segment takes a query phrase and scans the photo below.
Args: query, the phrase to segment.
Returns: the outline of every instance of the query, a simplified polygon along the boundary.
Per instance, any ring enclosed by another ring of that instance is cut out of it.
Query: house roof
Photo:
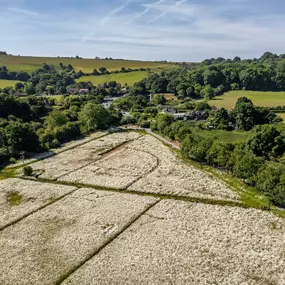
[[[27,93],[16,92],[15,94],[14,92],[14,96],[27,96]]]

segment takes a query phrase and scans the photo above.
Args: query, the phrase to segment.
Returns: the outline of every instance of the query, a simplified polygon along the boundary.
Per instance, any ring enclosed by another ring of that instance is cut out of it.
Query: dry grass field
[[[113,284],[120,285],[144,284],[151,285],[169,284],[190,285],[250,285],[285,285],[285,261],[284,257],[285,245],[285,221],[277,218],[273,215],[256,210],[197,204],[174,201],[162,201],[142,216],[135,223],[110,245],[104,249],[65,281],[63,285],[91,285],[96,279],[96,284],[105,285]]]
[[[161,142],[151,136],[144,136],[127,146],[132,149],[138,149],[143,150],[157,156],[159,160],[159,165],[154,171],[143,177],[131,186],[131,189],[143,192],[149,192],[167,195],[186,196],[198,198],[228,200],[235,201],[239,200],[239,196],[227,187],[225,184],[210,177],[205,173],[192,167],[187,165],[178,158],[175,153],[171,151],[168,147],[161,145]]]
[[[16,224],[0,232],[0,265],[1,269],[0,280],[0,285],[53,285],[65,275],[88,257],[93,255],[97,250],[130,223],[142,212],[157,201],[153,198],[122,194],[118,194],[103,192],[87,189],[79,189],[74,193],[30,216]]]
[[[44,183],[27,181],[19,179],[10,179],[1,181],[0,182],[0,229],[16,221],[50,203],[69,193],[70,193],[76,189],[75,187],[56,185],[42,184]]]
[[[173,64],[160,62],[149,62],[126,60],[110,60],[86,59],[64,58],[38,57],[18,56],[5,56],[1,55],[0,58],[0,66],[5,66],[11,71],[21,71],[32,72],[38,68],[44,63],[54,65],[59,68],[59,63],[61,62],[65,65],[71,64],[75,69],[77,71],[81,70],[86,73],[91,73],[95,69],[99,69],[100,67],[104,67],[111,71],[116,70],[120,70],[122,67],[134,69],[145,68],[155,69],[160,68],[166,69],[173,66]]]
[[[68,174],[86,166],[101,158],[101,155],[105,152],[128,141],[138,137],[139,135],[136,133],[116,133],[100,138],[96,139],[92,141],[82,145],[74,149],[68,150],[57,155],[41,161],[37,162],[32,165],[34,170],[35,170],[43,174],[40,177],[50,179],[56,179],[60,177]]]
[[[244,189],[235,189],[207,173],[183,162],[172,148],[168,147],[151,135],[132,131],[108,134],[98,133],[89,138],[69,144],[56,152],[55,156],[30,164],[36,172],[42,172],[38,179],[21,176],[0,181],[0,285],[126,285],[141,284],[158,285],[162,284],[189,285],[285,285],[285,220],[272,213],[284,214],[284,211],[275,209],[266,211],[253,208],[243,200]]]

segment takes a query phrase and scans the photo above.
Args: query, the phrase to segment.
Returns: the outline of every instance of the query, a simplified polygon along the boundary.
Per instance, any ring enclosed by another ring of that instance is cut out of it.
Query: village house
[[[90,94],[89,93],[89,89],[79,89],[78,93],[84,95]]]
[[[27,95],[27,93],[19,92],[14,93],[14,96],[17,97],[26,97]]]
[[[70,94],[78,94],[78,93],[80,89],[78,88],[71,88],[67,89],[67,92]]]

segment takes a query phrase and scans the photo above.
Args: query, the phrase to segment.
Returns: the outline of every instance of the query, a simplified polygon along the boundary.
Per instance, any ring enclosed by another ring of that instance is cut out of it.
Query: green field
[[[285,92],[269,92],[249,91],[230,91],[221,96],[215,98],[214,100],[210,100],[208,104],[213,105],[219,108],[222,107],[229,109],[233,108],[238,98],[244,96],[252,100],[255,105],[258,106],[271,107],[285,105]]]
[[[94,85],[102,84],[111,81],[115,81],[121,84],[121,85],[125,85],[125,83],[130,86],[146,77],[148,73],[149,72],[143,71],[135,71],[137,72],[122,73],[94,76],[84,76],[78,79],[77,82],[81,82],[83,81],[87,82],[89,81]]]
[[[20,81],[12,80],[0,80],[0,88],[11,87],[9,86],[14,87],[15,84],[19,82]]]
[[[159,68],[166,69],[174,66],[173,64],[160,62],[145,62],[141,61],[121,60],[109,60],[87,59],[63,58],[37,57],[13,56],[6,56],[0,55],[0,66],[5,66],[11,71],[22,71],[31,72],[40,67],[44,63],[45,63],[59,67],[59,63],[61,62],[65,65],[71,64],[75,69],[77,71],[81,70],[86,73],[91,73],[94,69],[98,69],[101,67],[106,67],[109,71],[118,70],[122,68],[122,67],[134,69],[143,68],[148,68],[155,69]]]
[[[283,123],[285,123],[285,113],[277,113],[277,115],[283,119]]]
[[[247,138],[249,133],[248,132],[234,131],[216,130],[210,130],[212,131],[204,130],[197,130],[197,132],[195,128],[195,130],[199,135],[204,136],[209,136],[209,135],[217,137],[219,140],[227,143],[231,143],[240,141],[245,141]]]

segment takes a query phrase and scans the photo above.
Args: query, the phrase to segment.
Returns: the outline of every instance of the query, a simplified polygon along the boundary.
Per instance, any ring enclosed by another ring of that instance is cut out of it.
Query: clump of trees
[[[273,112],[270,109],[261,107],[255,107],[251,100],[245,97],[240,97],[237,101],[233,110],[229,111],[223,108],[212,112],[208,120],[209,124],[213,127],[217,129],[221,129],[228,130],[234,129],[243,131],[247,131],[251,130],[254,126],[258,125],[269,124],[273,124],[279,122],[281,119]]]
[[[82,96],[75,98],[69,97],[63,98],[60,104],[60,109],[54,109],[52,101],[43,97],[29,96],[26,98],[15,98],[14,96],[4,93],[0,93],[0,164],[8,162],[11,157],[19,157],[22,151],[34,153],[40,151],[47,150],[51,148],[60,146],[63,143],[76,139],[96,130],[109,128],[111,125],[120,123],[121,118],[120,114],[113,109],[107,110],[99,104],[102,102],[100,96]]]

